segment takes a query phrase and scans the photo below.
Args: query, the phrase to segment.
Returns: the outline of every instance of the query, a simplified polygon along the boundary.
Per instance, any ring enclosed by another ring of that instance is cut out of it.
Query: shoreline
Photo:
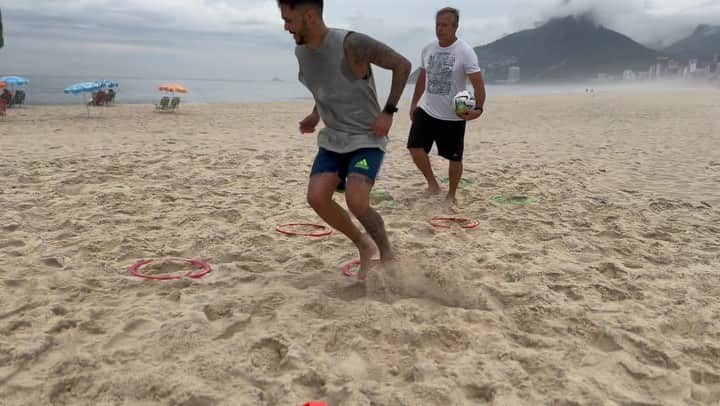
[[[561,83],[553,85],[542,84],[486,85],[486,90],[489,96],[495,97],[516,96],[528,96],[552,94],[581,94],[587,89],[592,89],[596,92],[628,92],[687,91],[696,91],[720,89],[720,82],[705,82],[701,83],[673,81],[665,81],[661,82],[625,83]],[[224,100],[211,101],[205,100],[207,92],[195,92],[191,89],[190,93],[186,95],[181,95],[184,104],[252,103],[261,103],[288,102],[312,100],[312,95],[307,95],[287,97],[279,96],[273,100],[259,98],[255,99],[230,100],[225,96],[219,98]],[[130,96],[130,102],[122,103],[124,90],[122,84],[117,96],[119,104],[151,104],[158,101],[163,96],[159,93],[151,98],[146,91],[141,92],[142,100],[138,101]],[[33,104],[33,90],[32,86],[27,89],[28,96],[27,103],[38,106],[61,106],[79,104],[71,101],[71,96],[63,97],[62,102]],[[385,97],[387,85],[384,78],[377,81],[378,91],[380,101]],[[408,84],[405,88],[402,99],[411,99],[414,89],[414,85]],[[293,92],[305,92],[298,83],[281,82],[280,85],[294,87]],[[47,93],[41,93],[40,99],[47,98]],[[277,82],[266,82],[270,85],[277,85]],[[258,84],[264,84],[265,82],[248,82]],[[277,88],[273,87],[273,92],[279,92]]]

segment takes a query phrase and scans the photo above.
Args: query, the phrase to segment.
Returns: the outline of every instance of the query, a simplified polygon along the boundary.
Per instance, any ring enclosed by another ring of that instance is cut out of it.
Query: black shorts
[[[450,121],[437,119],[429,115],[421,108],[417,108],[414,114],[411,128],[407,144],[407,148],[421,148],[429,153],[434,142],[438,149],[439,155],[451,161],[462,161],[464,149],[464,138],[466,126],[466,121]]]

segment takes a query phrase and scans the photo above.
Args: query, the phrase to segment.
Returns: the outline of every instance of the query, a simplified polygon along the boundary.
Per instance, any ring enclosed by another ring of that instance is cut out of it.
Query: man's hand
[[[482,110],[472,110],[468,111],[464,114],[455,114],[460,118],[464,120],[469,121],[470,121],[474,120],[478,118],[482,115]]]
[[[375,135],[379,137],[383,137],[387,136],[392,125],[393,121],[393,116],[390,114],[382,112],[378,117],[375,122],[373,126],[373,131]]]
[[[410,108],[409,114],[411,123],[414,119],[414,115],[416,110],[417,110],[418,106],[416,105],[411,105]]]
[[[314,133],[316,127],[320,120],[320,115],[315,111],[306,117],[306,118],[299,122],[299,128],[301,134],[309,134]]]

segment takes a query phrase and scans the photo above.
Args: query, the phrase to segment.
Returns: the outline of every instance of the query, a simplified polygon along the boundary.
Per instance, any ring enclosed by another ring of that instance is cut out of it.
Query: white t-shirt
[[[462,121],[454,112],[453,98],[458,92],[467,88],[467,75],[480,72],[477,56],[471,46],[458,38],[451,46],[443,48],[437,42],[431,43],[422,49],[422,67],[426,73],[426,82],[425,91],[419,106],[429,115],[438,119],[452,121]]]

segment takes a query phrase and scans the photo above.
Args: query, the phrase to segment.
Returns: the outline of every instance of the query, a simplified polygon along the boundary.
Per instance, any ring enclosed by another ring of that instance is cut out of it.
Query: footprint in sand
[[[464,390],[466,398],[474,405],[486,403],[491,404],[494,400],[496,396],[497,392],[497,388],[489,384],[483,385],[472,384],[465,387]]]
[[[597,266],[591,266],[590,268],[598,272],[604,276],[609,279],[620,279],[625,277],[629,274],[624,270],[617,264],[608,262],[609,263],[603,263]]]
[[[720,376],[710,372],[695,370],[691,370],[690,373],[691,380],[693,384],[691,390],[691,399],[707,404],[718,404],[720,401]]]
[[[227,326],[221,334],[214,338],[214,340],[224,340],[229,339],[233,337],[238,333],[244,331],[251,322],[253,318],[249,315],[243,315],[237,318],[238,320]]]
[[[130,321],[123,326],[122,330],[114,335],[106,345],[106,348],[117,349],[128,347],[133,347],[137,345],[137,339],[146,333],[157,329],[157,324],[148,320],[139,318]]]
[[[625,348],[628,352],[634,353],[641,362],[665,369],[675,370],[679,370],[680,366],[664,352],[658,349],[653,345],[645,341],[625,334],[623,342],[629,345]]]
[[[266,338],[254,345],[251,350],[248,357],[253,368],[264,373],[271,372],[277,372],[280,368],[282,360],[285,358],[288,352],[288,347],[284,344],[273,338]]]
[[[23,247],[26,245],[24,241],[18,240],[0,240],[0,249],[11,248],[18,248]]]
[[[51,404],[54,405],[73,405],[82,403],[91,389],[93,380],[90,377],[76,376],[69,378],[63,378],[52,386],[48,396]]]
[[[617,343],[617,342],[612,336],[607,333],[597,333],[593,334],[590,344],[594,347],[606,353],[615,352],[623,350],[623,347]]]

